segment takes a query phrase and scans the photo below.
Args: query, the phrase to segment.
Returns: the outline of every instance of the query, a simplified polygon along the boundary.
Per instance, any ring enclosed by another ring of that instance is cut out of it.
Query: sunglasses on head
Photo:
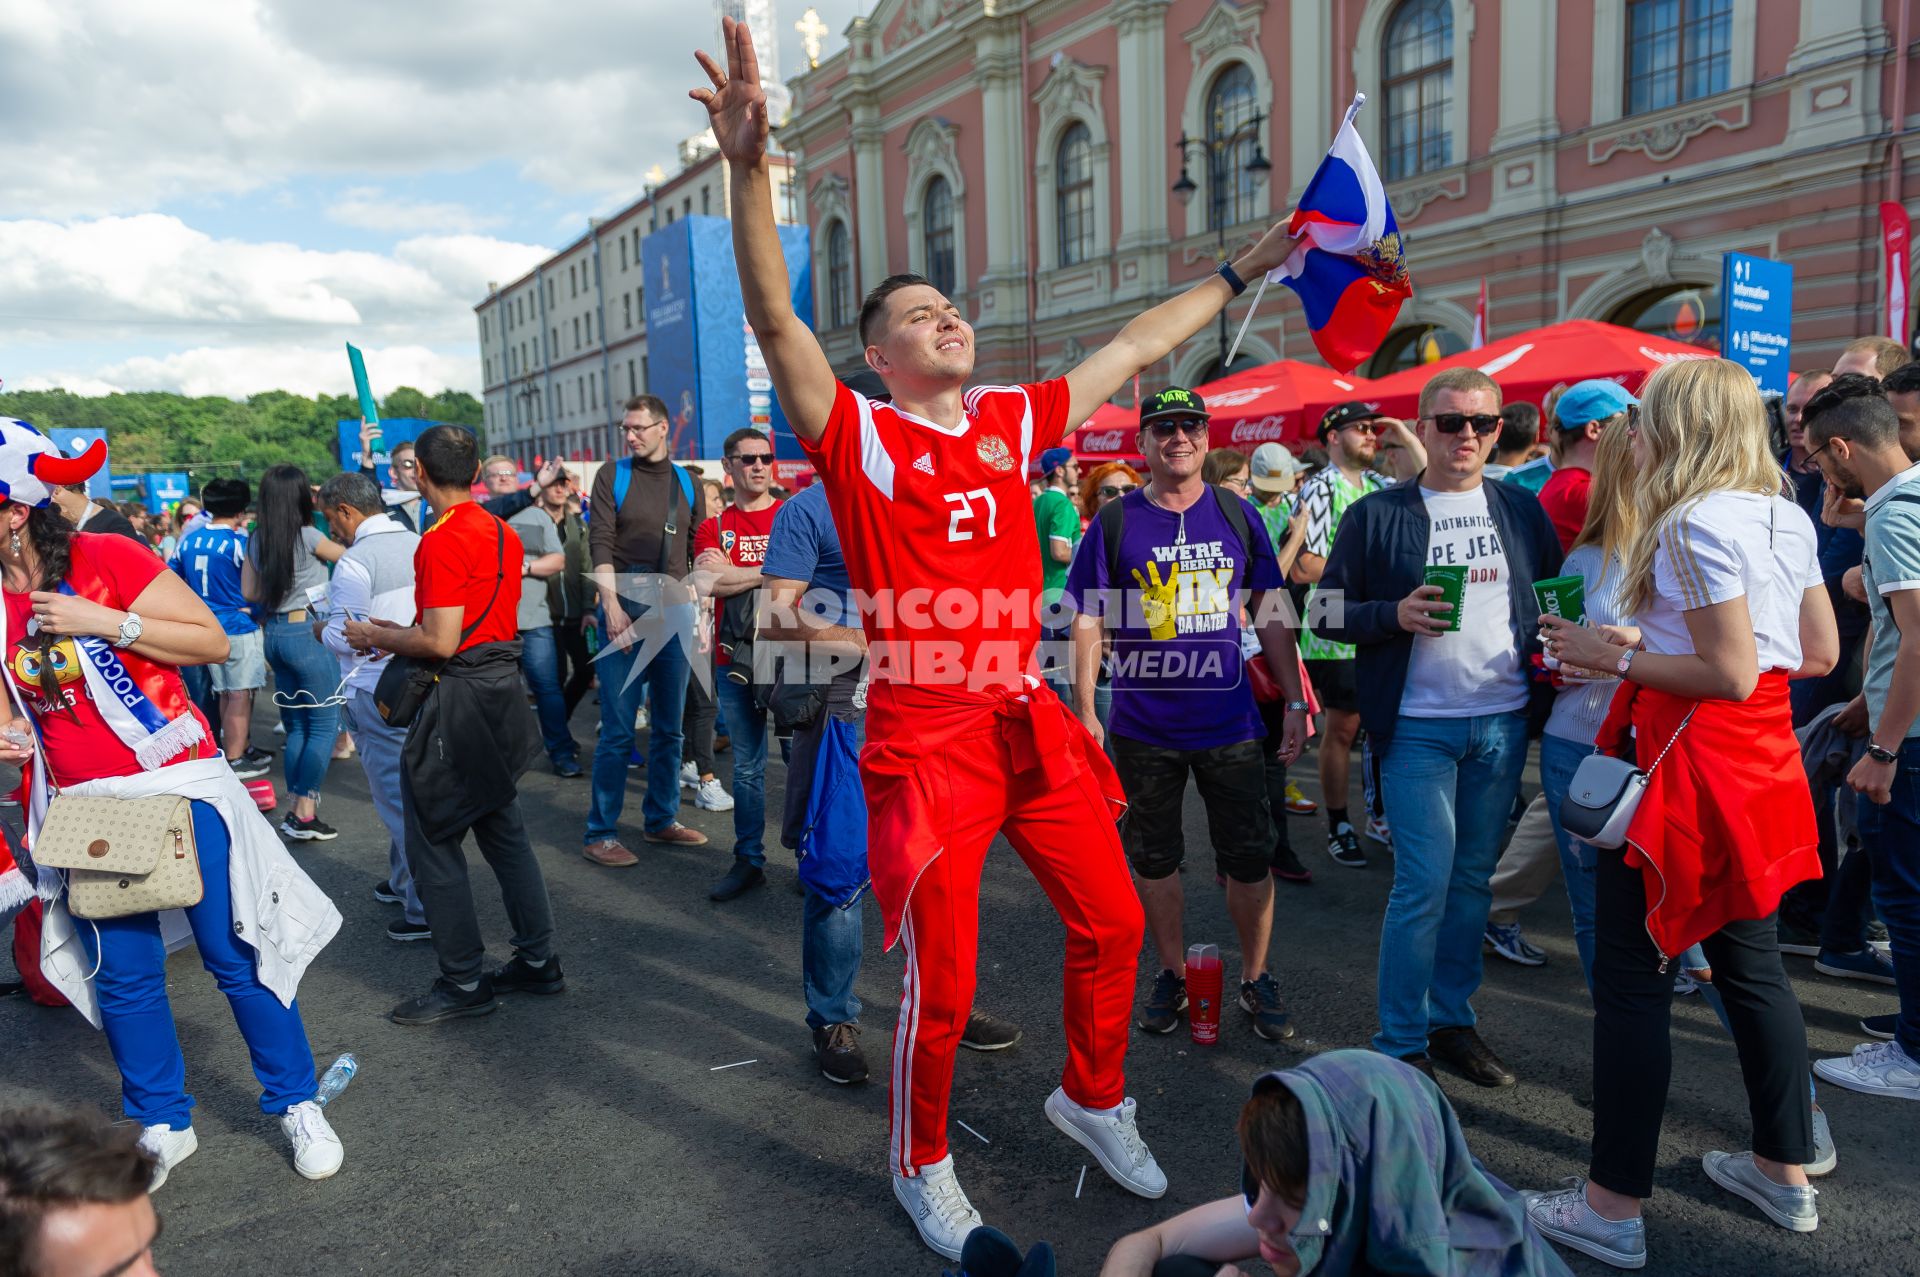
[[[1204,418],[1164,418],[1147,423],[1147,429],[1160,441],[1169,441],[1177,434],[1183,433],[1190,438],[1205,438],[1208,432],[1208,421]]]
[[[1482,437],[1492,435],[1502,428],[1502,418],[1496,414],[1441,413],[1429,417],[1439,432],[1448,435],[1459,434],[1470,425],[1475,436]]]
[[[1124,485],[1101,485],[1098,491],[1101,496],[1108,499],[1114,498],[1136,490],[1137,485],[1131,484]]]
[[[771,453],[740,454],[732,454],[728,459],[743,466],[749,467],[769,465],[774,461]]]

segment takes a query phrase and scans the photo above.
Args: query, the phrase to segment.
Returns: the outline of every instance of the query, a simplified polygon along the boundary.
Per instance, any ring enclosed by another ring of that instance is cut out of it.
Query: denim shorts
[[[1131,866],[1143,879],[1158,880],[1173,874],[1184,858],[1182,807],[1189,774],[1193,775],[1205,806],[1218,872],[1243,884],[1266,880],[1276,836],[1266,788],[1263,741],[1255,739],[1196,751],[1155,746],[1113,733],[1107,738],[1129,804],[1121,824],[1122,841]]]
[[[266,677],[266,666],[263,631],[257,630],[247,634],[230,636],[230,655],[226,662],[208,667],[214,692],[219,693],[258,689],[264,686]]]

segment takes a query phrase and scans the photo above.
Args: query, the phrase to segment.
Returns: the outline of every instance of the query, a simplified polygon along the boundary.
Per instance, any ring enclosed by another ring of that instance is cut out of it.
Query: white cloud
[[[245,345],[196,348],[160,356],[143,356],[91,371],[33,373],[8,382],[8,389],[29,390],[64,388],[87,396],[134,390],[164,390],[191,396],[225,396],[237,399],[272,388],[303,395],[351,393],[352,380],[341,344],[322,345]],[[480,372],[476,355],[451,354],[416,345],[362,348],[377,395],[404,384],[431,393],[447,388],[479,393]]]
[[[386,232],[433,230],[445,232],[472,232],[500,222],[499,217],[481,217],[459,204],[448,202],[410,201],[390,197],[378,187],[356,187],[347,191],[326,210],[329,218],[339,223],[363,229]]]

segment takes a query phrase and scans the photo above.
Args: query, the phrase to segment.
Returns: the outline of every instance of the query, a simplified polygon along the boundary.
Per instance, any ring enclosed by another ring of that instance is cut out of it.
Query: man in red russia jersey
[[[838,383],[810,328],[793,312],[765,160],[768,121],[755,53],[744,25],[723,22],[727,67],[697,54],[712,86],[695,90],[732,172],[732,226],[744,304],[790,424],[822,476],[855,588],[873,601],[863,612],[873,674],[861,768],[870,810],[869,864],[889,949],[897,939],[905,949],[904,992],[892,1059],[890,1160],[895,1192],[929,1246],[953,1260],[979,1217],[956,1182],[947,1145],[947,1108],[956,1047],[975,992],[979,876],[992,838],[1003,831],[1053,902],[1066,928],[1063,1006],[1068,1055],[1061,1086],[1045,1101],[1048,1120],[1085,1147],[1117,1183],[1141,1196],[1161,1197],[1167,1181],[1140,1137],[1122,1071],[1143,920],[1114,823],[1125,803],[1106,755],[1032,669],[1042,585],[1027,475],[1030,459],[1054,445],[1128,381],[1208,324],[1244,283],[1284,263],[1294,244],[1279,227],[1222,272],[1130,322],[1110,345],[1062,378],[1032,385],[962,389],[974,366],[973,332],[951,301],[918,276],[891,276],[866,297],[859,320],[866,361],[887,387],[892,403],[873,402]]]

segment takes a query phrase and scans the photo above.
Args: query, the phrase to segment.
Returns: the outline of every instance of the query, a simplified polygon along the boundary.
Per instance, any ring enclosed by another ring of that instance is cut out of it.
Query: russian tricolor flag
[[[1268,276],[1293,288],[1303,304],[1316,348],[1330,368],[1349,373],[1378,349],[1394,323],[1402,302],[1412,295],[1397,224],[1375,167],[1353,123],[1366,98],[1362,92],[1355,97],[1325,158],[1304,190],[1290,223],[1290,232],[1305,237],[1285,266]]]

